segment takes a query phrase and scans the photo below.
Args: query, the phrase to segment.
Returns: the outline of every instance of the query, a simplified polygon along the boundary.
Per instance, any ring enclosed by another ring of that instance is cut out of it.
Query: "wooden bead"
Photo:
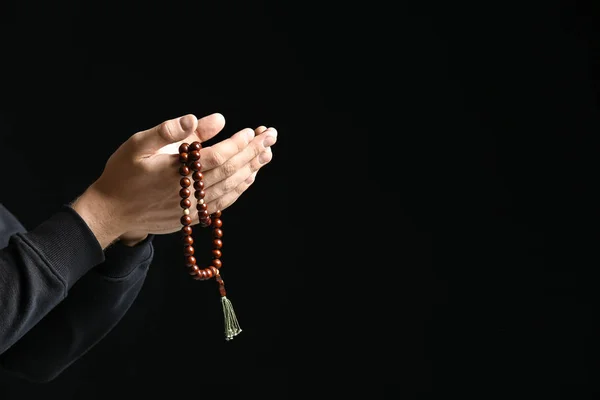
[[[198,272],[196,272],[198,279],[202,280],[206,279],[206,271],[205,273],[203,269],[198,269]]]
[[[193,237],[190,235],[185,235],[184,237],[183,235],[182,241],[184,244],[185,245],[192,245],[194,242]]]
[[[216,259],[220,258],[222,255],[222,254],[221,250],[217,249],[213,249],[212,252],[212,257]]]
[[[221,229],[217,228],[216,228],[212,230],[212,234],[213,238],[222,238],[223,236],[223,231]]]
[[[189,256],[194,255],[195,251],[193,246],[189,245],[188,245],[184,247],[184,255]]]
[[[207,268],[203,271],[205,271],[206,278],[209,279],[213,277],[214,275],[211,269]]]
[[[209,215],[203,214],[199,217],[200,222],[208,223],[210,226],[211,219]],[[201,212],[202,211],[198,211],[200,215]]]
[[[182,209],[190,208],[192,205],[191,200],[188,199],[190,198],[184,198],[180,201],[180,205]]]
[[[183,153],[188,153],[189,149],[189,144],[185,143],[182,143],[179,147],[178,151],[180,154]]]
[[[194,265],[190,267],[189,274],[192,275],[197,275],[198,271],[199,271],[199,267],[198,266],[194,264]]]
[[[200,158],[200,151],[198,150],[194,150],[187,153],[189,154],[188,156],[189,160],[194,161],[199,160]]]
[[[210,266],[209,268],[215,277],[219,275],[219,270],[215,267],[214,266]]]
[[[210,218],[206,218],[199,221],[200,225],[203,227],[209,227],[211,225],[212,221]]]
[[[191,192],[190,190],[186,188],[182,188],[179,193],[180,197],[184,198],[188,198],[191,194]]]
[[[179,156],[179,160],[181,163],[185,163],[187,162],[189,158],[189,154],[187,153],[180,153]]]
[[[187,177],[182,177],[180,181],[180,186],[186,188],[190,186],[191,184],[191,180]]]
[[[220,218],[216,218],[213,213],[213,221],[212,225],[216,228],[221,228],[223,224],[221,219]]]
[[[201,149],[201,145],[200,142],[196,141],[195,141],[191,143],[188,148],[188,151],[200,150]]]
[[[182,234],[186,236],[192,235],[192,228],[189,226],[183,226],[182,229]]]
[[[219,284],[219,292],[221,297],[226,297],[226,291],[221,277],[219,276],[218,276],[215,278]]]
[[[196,171],[200,171],[202,166],[201,162],[199,161],[194,161],[189,165],[191,170]]]
[[[197,199],[204,199],[204,198],[206,194],[204,190],[195,190],[195,194],[194,194]]]
[[[198,210],[198,212],[199,218],[205,220],[205,219],[210,217],[208,211],[205,209],[201,209],[203,210]]]
[[[196,206],[197,210],[200,211],[207,210],[208,207],[206,203],[205,202],[199,203],[198,201],[198,204]]]
[[[221,249],[223,245],[223,243],[221,239],[214,239],[213,242],[213,248],[216,249]]]
[[[185,176],[189,175],[190,171],[191,172],[189,167],[186,165],[181,165],[179,169],[179,171],[180,175]]]
[[[222,261],[220,259],[216,258],[211,261],[211,262],[213,266],[217,268],[221,268],[222,264]]]
[[[203,190],[205,185],[203,181],[194,181],[193,188],[196,190]]]
[[[194,171],[192,175],[192,179],[195,181],[199,181],[203,180],[203,174],[199,171]]]
[[[221,210],[218,210],[216,211],[212,214],[213,218],[220,218],[222,214]]]
[[[196,264],[196,258],[193,256],[187,256],[185,261],[187,266],[192,266]]]
[[[187,226],[191,224],[192,222],[192,218],[188,215],[182,215],[180,219],[181,224]]]

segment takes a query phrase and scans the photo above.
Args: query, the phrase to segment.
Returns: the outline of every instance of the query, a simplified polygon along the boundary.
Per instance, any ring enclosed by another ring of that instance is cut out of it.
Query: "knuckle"
[[[224,164],[227,161],[224,155],[218,151],[211,147],[207,149],[210,150],[207,155],[204,156],[205,160],[208,159],[210,165],[219,166]]]
[[[173,130],[172,125],[170,121],[163,121],[159,126],[159,127],[158,131],[161,136],[168,141],[174,141]]]
[[[224,179],[222,186],[223,186],[222,190],[223,194],[226,193],[228,193],[235,189],[237,186],[237,182],[236,182],[232,179],[226,179],[225,181]]]
[[[258,141],[253,147],[252,145],[253,156],[256,157],[260,155],[261,153],[265,151],[265,147],[263,146],[262,141]]]
[[[243,194],[249,186],[254,180],[256,175],[252,174],[244,183],[236,186],[234,190],[237,195],[236,198]]]
[[[213,201],[215,199],[220,198],[223,194],[223,192],[221,188],[219,188],[219,185],[214,185],[209,188],[206,192],[206,194],[204,200],[209,203]]]
[[[227,200],[224,196],[220,197],[214,201],[216,208],[216,209],[223,210],[229,205]]]
[[[259,170],[262,166],[261,162],[259,161],[258,157],[255,157],[250,164],[250,168],[251,172],[255,172]]]
[[[222,174],[223,176],[227,177],[231,176],[235,173],[237,169],[235,165],[234,165],[230,162],[226,162],[221,166]]]
[[[139,152],[140,149],[143,148],[144,142],[143,136],[143,132],[137,132],[129,137],[123,145],[124,146],[126,146],[127,150],[133,152]]]

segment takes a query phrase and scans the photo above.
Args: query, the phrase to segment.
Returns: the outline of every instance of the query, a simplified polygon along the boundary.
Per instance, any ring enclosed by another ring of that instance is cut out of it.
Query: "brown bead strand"
[[[217,210],[213,215],[208,215],[207,206],[204,199],[205,195],[203,177],[201,170],[200,153],[201,143],[196,141],[190,144],[182,143],[179,148],[179,157],[180,165],[179,172],[182,177],[180,181],[180,194],[181,200],[180,205],[183,210],[183,214],[181,218],[184,249],[185,263],[189,268],[189,273],[197,280],[206,280],[214,277],[219,285],[219,290],[224,317],[225,333],[226,340],[231,340],[242,331],[230,301],[227,297],[223,281],[219,271],[222,266],[221,257],[222,253],[221,249],[223,245],[222,239],[223,233],[222,228],[221,211]],[[199,216],[199,223],[201,227],[212,227],[212,265],[202,269],[198,267],[193,244],[190,210],[192,204],[190,200],[192,181],[193,180],[194,195],[197,200],[197,208]],[[187,177],[193,171],[191,180]]]
[[[201,170],[200,154],[201,144],[197,141],[190,144],[182,143],[179,148],[179,157],[180,165],[179,172],[182,177],[180,181],[181,188],[180,193],[181,200],[180,205],[184,212],[181,218],[182,230],[182,236],[184,247],[185,264],[189,267],[189,273],[195,280],[207,280],[213,277],[217,278],[221,295],[225,296],[224,286],[218,270],[222,265],[221,257],[222,239],[223,233],[222,229],[221,210],[217,211],[210,216],[207,210],[207,205],[204,200],[205,195],[203,177]],[[192,204],[190,200],[192,181],[193,180],[194,197],[198,200],[196,206],[199,216],[199,223],[202,228],[212,226],[212,265],[202,269],[198,267],[193,244],[190,210]],[[193,171],[191,180],[187,177]]]

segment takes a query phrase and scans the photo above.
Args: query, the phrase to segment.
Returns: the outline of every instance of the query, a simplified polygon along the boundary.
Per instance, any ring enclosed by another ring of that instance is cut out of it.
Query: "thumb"
[[[198,125],[195,133],[198,140],[202,143],[212,138],[220,132],[224,128],[225,124],[225,119],[223,115],[219,113],[214,113],[203,117],[198,120]]]
[[[134,135],[134,140],[138,151],[145,154],[150,154],[154,153],[163,147],[180,141],[191,135],[196,129],[198,125],[198,119],[192,114],[188,114],[178,118],[167,120],[152,128],[139,132]]]

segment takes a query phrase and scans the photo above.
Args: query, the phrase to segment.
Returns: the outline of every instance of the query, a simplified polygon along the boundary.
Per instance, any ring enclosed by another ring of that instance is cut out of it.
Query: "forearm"
[[[108,277],[95,270],[83,277],[73,288],[66,299],[55,308],[37,325],[4,354],[0,358],[0,363],[4,369],[15,375],[34,382],[47,382],[53,380],[72,364],[85,354],[115,327],[131,307],[143,285],[152,257],[151,252],[149,257],[121,279]]]
[[[0,204],[0,303],[0,365],[4,369],[31,381],[49,381],[58,375],[99,341],[118,323],[134,301],[142,285],[153,256],[152,235],[130,247],[119,241],[103,252],[87,224],[73,208],[66,206],[31,232],[27,232],[15,217]],[[40,253],[52,252],[57,249],[57,253],[49,258],[55,263],[46,264]],[[79,280],[81,274],[90,271]],[[73,248],[65,253],[64,248]],[[37,243],[29,247],[30,242]]]
[[[70,208],[66,206],[28,233],[3,206],[0,210],[0,218],[10,226],[1,239],[4,247],[0,251],[0,355],[14,344],[64,299],[72,286],[87,272],[104,261],[104,254],[85,222]]]

